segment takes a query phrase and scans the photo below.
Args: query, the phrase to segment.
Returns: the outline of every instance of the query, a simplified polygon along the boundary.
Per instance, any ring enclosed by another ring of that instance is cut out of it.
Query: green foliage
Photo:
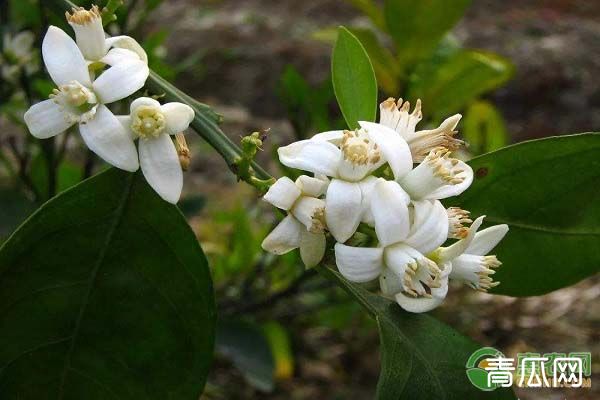
[[[466,115],[461,132],[464,139],[469,144],[468,151],[472,154],[477,155],[493,151],[501,148],[507,145],[509,141],[509,137],[504,120],[497,109],[492,103],[485,101],[476,101],[467,108]]]
[[[363,289],[360,285],[349,282],[338,273],[325,267],[318,267],[321,271],[337,282],[377,320],[380,333],[382,367],[377,389],[376,400],[421,399],[515,399],[514,394],[509,389],[497,390],[493,392],[483,392],[476,388],[469,382],[465,372],[466,361],[472,353],[480,347],[479,345],[429,315],[423,314],[414,314],[403,311],[396,303]]]
[[[426,62],[417,65],[408,85],[407,92],[407,97],[411,99],[420,98],[430,114],[439,119],[461,110],[470,102],[482,94],[498,87],[507,82],[512,76],[514,72],[512,64],[507,60],[495,54],[481,51],[459,49],[446,46]]]
[[[515,296],[541,295],[572,284],[600,271],[600,177],[600,133],[594,133],[548,138],[520,143],[473,159],[469,162],[476,175],[471,187],[452,203],[470,211],[475,215],[487,215],[486,222],[490,224],[508,223],[510,231],[494,252],[503,263],[494,277],[502,284],[493,289],[493,293]]]
[[[77,184],[81,179],[81,172],[80,167],[67,160],[63,160],[57,168],[57,186],[56,191],[59,193]],[[38,193],[44,194],[49,192],[48,183],[48,171],[46,159],[42,153],[38,153],[31,161],[30,170],[31,179]]]
[[[359,128],[358,121],[375,121],[377,105],[377,84],[372,65],[364,48],[358,39],[344,27],[339,27],[338,32],[338,37],[332,53],[332,78],[335,94],[342,113],[350,129]]]
[[[215,321],[214,297],[206,260],[196,239],[177,208],[161,200],[139,175],[112,169],[86,181],[46,203],[16,231],[0,250],[0,301],[5,307],[0,320],[0,383],[4,398],[166,399],[170,398],[196,400],[202,391],[212,357]]]
[[[274,388],[275,361],[271,352],[271,348],[268,340],[260,327],[254,324],[238,320],[231,321],[220,321],[218,325],[216,340],[216,351],[232,361],[235,366],[242,374],[249,384],[262,391],[267,392],[271,392]]]
[[[445,0],[422,0],[418,1],[404,0],[385,0],[384,5],[384,13],[388,32],[392,37],[396,45],[397,57],[402,65],[409,66],[429,55],[435,48],[446,32],[452,28],[461,18],[469,5],[471,0],[456,0],[449,2]]]

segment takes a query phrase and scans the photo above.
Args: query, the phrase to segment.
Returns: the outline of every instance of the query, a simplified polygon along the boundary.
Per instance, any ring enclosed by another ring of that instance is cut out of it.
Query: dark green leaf
[[[5,399],[182,399],[197,400],[202,391],[211,362],[214,340],[215,308],[211,281],[205,257],[193,233],[177,208],[161,200],[140,176],[111,169],[82,183],[47,202],[16,231],[0,250],[0,392]]]
[[[594,133],[548,138],[520,143],[473,159],[469,162],[475,172],[475,178],[471,187],[452,203],[470,211],[474,216],[485,215],[488,224],[509,224],[510,231],[494,252],[503,263],[494,277],[502,283],[492,292],[515,296],[540,295],[572,284],[600,271],[600,133]]]
[[[459,111],[478,96],[502,85],[512,77],[514,70],[513,65],[506,59],[496,54],[472,50],[451,50],[447,48],[430,59],[419,64],[411,77],[408,88],[408,99],[415,99],[420,98],[429,113],[439,118],[443,118],[452,113]]]
[[[358,39],[344,27],[339,27],[338,32],[338,38],[334,47],[332,57],[332,78],[334,90],[339,105],[346,122],[351,129],[358,128],[358,121],[375,121],[377,102],[377,84],[373,68],[366,52]]]
[[[493,151],[502,148],[508,144],[509,138],[505,122],[499,111],[492,103],[480,100],[471,104],[467,110],[462,130],[461,131],[463,138],[469,145],[468,150],[471,154],[477,155]]]
[[[382,362],[380,378],[378,382],[376,400],[423,399],[449,400],[458,399],[515,399],[514,394],[508,388],[489,392],[482,392],[470,383],[466,374],[466,364],[469,357],[480,346],[431,316],[424,314],[414,314],[403,311],[397,304],[367,291],[359,285],[349,282],[338,273],[325,267],[318,267],[320,271],[336,282],[358,301],[377,320],[380,331]]]
[[[430,54],[447,31],[451,29],[461,18],[469,4],[471,0],[456,0],[452,1],[442,0],[385,0],[384,11],[388,33],[393,37],[396,44],[399,62],[403,65],[408,66]]]
[[[15,230],[17,226],[25,220],[35,209],[34,204],[19,191],[15,187],[0,186],[0,244],[11,233]]]
[[[260,390],[267,392],[273,391],[274,385],[274,377],[275,365],[269,342],[260,328],[252,323],[240,321],[220,321],[218,325],[216,345],[216,351],[231,360],[236,367],[250,384]]]

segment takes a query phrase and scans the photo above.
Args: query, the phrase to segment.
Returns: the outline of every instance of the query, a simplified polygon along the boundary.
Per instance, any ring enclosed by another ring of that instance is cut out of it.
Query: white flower
[[[414,161],[419,162],[423,161],[430,151],[438,147],[442,147],[451,151],[460,147],[464,142],[454,137],[456,133],[455,129],[462,116],[458,114],[453,115],[442,122],[439,127],[431,130],[424,130],[415,132],[416,126],[422,118],[421,107],[421,101],[417,100],[414,110],[409,115],[410,107],[410,102],[399,99],[396,103],[394,98],[389,98],[380,104],[380,124],[388,127],[394,130],[403,138],[407,141],[411,150]]]
[[[277,207],[289,213],[264,240],[262,244],[263,249],[277,255],[284,254],[299,247],[301,258],[307,267],[313,267],[321,261],[325,252],[326,240],[324,232],[325,227],[324,214],[325,202],[319,198],[327,191],[328,180],[305,176],[301,176],[294,182],[286,177],[279,178],[270,188],[262,199]]]
[[[173,102],[162,105],[152,98],[142,97],[133,101],[130,106],[130,115],[117,117],[133,139],[139,138],[139,160],[142,171],[149,185],[165,200],[174,204],[179,200],[183,185],[183,175],[178,153],[170,135],[175,135],[186,130],[193,119],[195,114],[192,108],[185,104]]]
[[[90,10],[79,7],[73,8],[72,13],[66,12],[66,19],[75,32],[76,38],[76,42],[86,60],[90,62],[100,62],[106,64],[113,65],[119,61],[130,59],[134,61],[140,60],[147,64],[148,59],[146,53],[136,40],[128,36],[120,36],[107,38],[103,28],[101,12],[98,7],[94,5]]]
[[[409,197],[396,182],[380,180],[375,185],[371,201],[371,206],[379,247],[373,248],[350,247],[339,243],[335,245],[336,263],[341,274],[352,282],[367,282],[379,277],[382,293],[387,296],[394,297],[400,306],[410,312],[423,312],[433,309],[443,301],[448,289],[448,278],[451,268],[450,262],[439,266],[425,255],[439,247],[447,239],[448,227],[448,217],[446,211],[439,201],[427,200],[411,202]]]
[[[470,227],[468,235],[463,239],[448,247],[443,247],[437,250],[432,254],[432,258],[437,259],[439,263],[451,263],[453,268],[449,278],[465,282],[474,289],[481,291],[485,291],[498,285],[501,282],[494,282],[491,276],[495,273],[494,269],[500,266],[501,262],[493,255],[487,255],[503,238],[510,228],[505,224],[496,225],[477,232],[483,221],[483,216],[476,219]]]
[[[13,36],[5,32],[3,39],[3,51],[0,55],[0,62],[2,78],[13,83],[18,78],[19,72],[23,69],[27,76],[35,72],[39,67],[39,63],[32,47],[35,39],[34,34],[30,31],[23,31]]]
[[[351,131],[334,131],[321,133],[308,140],[299,141],[278,149],[280,161],[286,166],[332,177],[326,196],[326,208],[325,212],[328,229],[338,242],[345,242],[353,235],[361,221],[370,222],[371,218],[368,211],[370,192],[377,179],[370,174],[386,162],[388,162],[395,176],[400,178],[412,169],[412,159],[407,143],[397,134],[389,134],[390,129],[378,124],[361,122],[362,129]]]
[[[88,65],[76,43],[62,30],[51,25],[42,42],[43,59],[49,74],[57,87],[49,100],[43,101],[32,106],[25,114],[25,121],[32,135],[41,139],[52,137],[64,131],[75,124],[79,124],[79,131],[87,146],[107,162],[119,168],[129,171],[136,171],[139,166],[134,143],[117,119],[105,105],[124,98],[142,88],[149,73],[147,65],[142,60],[131,60],[119,63],[109,68],[92,82],[88,69]]]

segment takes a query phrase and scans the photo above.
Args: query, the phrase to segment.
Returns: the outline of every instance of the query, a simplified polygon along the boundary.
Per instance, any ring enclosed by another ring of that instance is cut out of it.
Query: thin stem
[[[317,275],[317,269],[309,269],[305,271],[286,288],[274,293],[265,299],[252,303],[246,303],[239,306],[232,310],[230,314],[234,315],[244,313],[249,313],[267,308],[276,305],[279,301],[296,294],[299,292],[303,284]]]

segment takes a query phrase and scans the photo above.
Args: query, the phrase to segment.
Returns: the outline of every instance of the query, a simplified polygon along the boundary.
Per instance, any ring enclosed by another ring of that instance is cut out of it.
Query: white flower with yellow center
[[[419,162],[423,161],[430,152],[432,150],[438,147],[442,147],[450,151],[457,150],[464,142],[454,137],[456,133],[455,129],[462,116],[460,114],[456,114],[443,121],[437,129],[425,130],[415,132],[416,126],[422,119],[421,105],[421,101],[417,100],[415,107],[410,114],[410,102],[400,99],[396,102],[394,98],[389,98],[380,104],[380,124],[392,129],[408,142],[414,161]]]
[[[75,32],[76,38],[76,42],[86,60],[91,63],[100,63],[113,65],[121,61],[141,61],[147,65],[148,60],[147,55],[143,49],[136,40],[128,36],[107,37],[106,33],[104,32],[101,13],[98,7],[94,5],[89,11],[81,7],[73,8],[72,13],[66,12],[66,19]]]
[[[325,215],[328,229],[338,242],[345,242],[354,234],[361,221],[373,222],[369,210],[370,194],[377,179],[370,175],[378,168],[387,162],[397,178],[406,175],[412,168],[412,160],[409,147],[405,141],[397,135],[390,135],[383,125],[360,122],[362,128],[354,131],[334,131],[321,133],[308,140],[299,141],[278,149],[280,161],[286,166],[328,176],[333,178],[327,190]]]
[[[444,264],[448,263],[452,264],[452,271],[449,278],[465,282],[474,289],[485,292],[501,283],[493,280],[491,276],[495,273],[495,269],[499,267],[502,263],[493,255],[487,255],[503,238],[509,230],[508,225],[504,224],[492,226],[481,231],[477,232],[483,221],[483,216],[476,219],[471,226],[466,237],[448,247],[441,247],[430,255],[439,263]]]
[[[118,119],[133,139],[139,139],[139,160],[142,171],[149,185],[165,200],[174,204],[179,200],[183,185],[183,174],[178,153],[170,135],[175,135],[186,130],[193,119],[195,114],[192,108],[185,104],[174,102],[162,105],[152,98],[142,97],[133,101],[130,106],[130,116],[119,116]]]
[[[448,217],[445,209],[440,202],[435,200],[411,201],[409,196],[396,182],[379,179],[374,188],[371,200],[371,209],[377,237],[379,241],[379,247],[373,248],[347,246],[340,243],[335,245],[336,264],[341,274],[352,282],[368,282],[379,277],[382,293],[389,297],[394,297],[400,306],[410,312],[422,312],[430,310],[440,304],[445,297],[448,289],[448,278],[451,268],[451,263],[439,265],[425,256],[445,242],[448,232]]]
[[[43,139],[57,135],[77,123],[80,133],[87,146],[100,157],[113,166],[129,171],[137,170],[139,165],[134,143],[117,119],[105,105],[127,97],[143,87],[149,71],[145,63],[139,60],[118,63],[101,73],[93,82],[88,69],[88,64],[77,45],[65,32],[54,26],[50,26],[42,42],[42,55],[47,71],[57,86],[50,99],[33,105],[24,115],[25,122],[33,136]]]
[[[284,254],[299,247],[301,258],[307,267],[312,267],[318,264],[324,256],[326,241],[324,231],[326,227],[324,217],[325,201],[319,198],[326,192],[329,183],[327,178],[315,178],[307,176],[300,176],[295,182],[286,177],[279,178],[270,188],[263,199],[278,208],[285,210],[288,214],[262,242],[263,249],[277,255]]]

